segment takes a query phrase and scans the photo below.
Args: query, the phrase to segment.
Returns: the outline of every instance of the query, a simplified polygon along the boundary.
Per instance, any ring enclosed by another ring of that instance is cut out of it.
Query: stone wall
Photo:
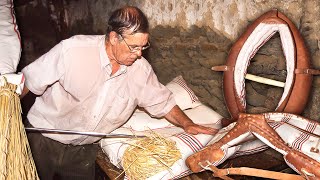
[[[178,75],[182,75],[202,102],[207,104],[225,117],[229,116],[224,100],[222,90],[222,72],[211,72],[211,67],[217,65],[223,65],[226,61],[230,47],[245,30],[248,25],[258,17],[269,10],[275,8],[287,15],[297,26],[305,40],[311,54],[313,67],[320,69],[320,31],[320,0],[288,0],[284,1],[272,0],[189,0],[182,1],[172,0],[159,1],[155,0],[124,0],[120,1],[112,0],[15,0],[16,10],[19,26],[23,40],[23,54],[20,65],[20,69],[28,64],[51,48],[58,42],[75,34],[103,34],[105,30],[105,24],[112,10],[126,4],[138,6],[143,10],[150,20],[151,30],[150,42],[153,46],[143,55],[148,58],[159,78],[165,84]],[[251,61],[248,72],[253,74],[278,80],[284,81],[286,76],[285,59],[282,52],[279,35],[275,35],[272,39],[265,44]],[[282,93],[282,88],[273,87],[249,81],[246,81],[248,112],[253,113],[274,111]],[[307,107],[302,115],[312,119],[320,120],[320,77],[314,77],[312,90]]]

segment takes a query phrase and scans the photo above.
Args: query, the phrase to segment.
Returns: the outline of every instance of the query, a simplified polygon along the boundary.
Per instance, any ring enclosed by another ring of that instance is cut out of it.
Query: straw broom
[[[18,86],[8,83],[5,77],[1,77],[0,81],[4,85],[0,86],[0,180],[37,180],[39,179],[33,159],[23,124],[22,122],[21,113],[22,112],[21,107],[19,96],[15,91]]]

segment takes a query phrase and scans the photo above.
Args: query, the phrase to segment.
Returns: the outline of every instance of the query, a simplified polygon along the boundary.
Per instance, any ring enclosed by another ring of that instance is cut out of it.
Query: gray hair
[[[139,8],[132,6],[125,6],[125,7],[115,10],[110,17],[108,21],[107,34],[106,32],[107,38],[111,31],[115,31],[117,33],[121,35],[126,31],[128,30],[132,30],[131,34],[138,33],[149,33],[149,25],[148,20],[144,14]]]

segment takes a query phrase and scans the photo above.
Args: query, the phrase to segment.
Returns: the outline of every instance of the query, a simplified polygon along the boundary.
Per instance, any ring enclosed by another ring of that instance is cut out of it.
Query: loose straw
[[[19,96],[15,92],[17,86],[12,84],[8,83],[5,77],[1,77],[0,81],[4,81],[3,86],[0,86],[0,180],[39,180],[34,162],[32,156],[28,141],[22,121],[21,114],[22,111]]]
[[[140,138],[133,143],[126,149],[122,158],[122,165],[126,174],[130,180],[135,180],[146,179],[164,170],[169,170],[170,173],[171,171],[170,167],[178,160],[181,159],[181,154],[174,141],[165,138],[153,132],[153,135],[145,138]]]

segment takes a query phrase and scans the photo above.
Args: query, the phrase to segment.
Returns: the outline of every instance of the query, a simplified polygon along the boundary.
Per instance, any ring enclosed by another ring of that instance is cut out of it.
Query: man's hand
[[[187,125],[184,127],[185,132],[196,135],[197,134],[207,134],[214,135],[220,130],[209,127],[202,126],[194,123]]]
[[[199,125],[195,124],[178,106],[174,106],[171,110],[165,117],[168,121],[175,125],[183,128],[187,133],[194,134],[209,134],[213,135],[217,133],[219,131],[216,129]]]
[[[3,86],[6,82],[17,85],[16,93],[19,95],[21,95],[22,91],[23,91],[25,79],[24,80],[24,75],[21,73],[16,74],[12,73],[13,74],[6,74],[0,75],[0,86]]]

